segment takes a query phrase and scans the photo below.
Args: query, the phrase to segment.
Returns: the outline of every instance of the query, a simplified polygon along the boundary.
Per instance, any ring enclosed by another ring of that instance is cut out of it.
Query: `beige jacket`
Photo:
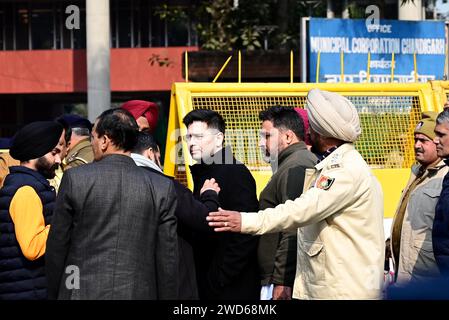
[[[298,250],[297,267],[293,297],[299,299],[380,299],[383,279],[384,256],[383,197],[381,186],[362,157],[349,142],[341,146],[312,169],[307,169],[304,192],[301,196],[293,201],[289,200],[284,204],[255,213],[242,213],[242,232],[247,233],[260,234],[298,228]]]
[[[425,280],[430,278],[439,276],[439,271],[433,254],[432,237],[432,230],[436,204],[437,204],[442,187],[442,182],[449,169],[442,160],[433,168],[428,168],[424,174],[422,182],[417,185],[415,189],[411,192],[404,216],[401,232],[399,256],[399,265],[395,260],[394,262],[397,275],[397,283],[401,284],[413,280]],[[416,178],[421,166],[417,165],[412,167],[411,176],[399,202],[398,210],[402,202],[405,192]],[[394,226],[397,214],[396,211],[392,226]],[[392,240],[390,245],[394,246]],[[394,252],[392,247],[391,252]]]

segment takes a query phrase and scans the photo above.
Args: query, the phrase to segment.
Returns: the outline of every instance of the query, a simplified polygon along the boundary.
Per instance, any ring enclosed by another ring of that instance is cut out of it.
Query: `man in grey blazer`
[[[138,127],[136,121],[128,111],[121,109],[111,109],[102,113],[96,120],[92,134],[92,140],[95,162],[68,170],[64,175],[56,203],[53,219],[47,244],[46,271],[49,288],[49,298],[57,299],[176,299],[178,290],[176,273],[178,268],[178,253],[175,216],[176,198],[172,181],[157,174],[144,174],[129,156],[130,152],[136,141]]]

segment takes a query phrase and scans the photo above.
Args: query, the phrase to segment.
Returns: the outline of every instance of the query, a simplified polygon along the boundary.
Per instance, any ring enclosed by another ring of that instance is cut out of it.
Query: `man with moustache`
[[[259,118],[262,122],[260,134],[259,145],[266,161],[272,166],[273,175],[268,183],[261,193],[259,199],[259,210],[263,210],[296,198],[301,194],[306,168],[313,168],[316,163],[316,158],[307,148],[305,142],[304,120],[300,117],[300,112],[288,107],[274,106],[259,113]],[[290,300],[292,296],[292,291],[296,270],[297,238],[295,229],[288,232],[270,233],[260,237],[258,249],[258,259],[262,286],[261,299],[266,299],[281,300]]]
[[[427,281],[440,275],[438,270],[432,248],[432,231],[435,208],[441,192],[443,178],[448,173],[448,168],[442,159],[438,156],[436,146],[433,140],[435,136],[434,129],[437,112],[424,112],[421,120],[416,126],[414,132],[415,148],[415,158],[418,163],[412,167],[409,181],[403,192],[395,215],[393,220],[390,245],[395,271],[395,282],[399,285],[412,281]]]
[[[58,122],[45,121],[43,122],[35,122],[25,126],[15,135],[10,152],[11,156],[20,161],[20,165],[10,167],[10,171],[0,192],[0,300],[30,300],[47,298],[47,289],[44,257],[56,195],[55,190],[47,180],[55,177],[55,170],[61,162],[61,157],[63,141],[63,128]]]

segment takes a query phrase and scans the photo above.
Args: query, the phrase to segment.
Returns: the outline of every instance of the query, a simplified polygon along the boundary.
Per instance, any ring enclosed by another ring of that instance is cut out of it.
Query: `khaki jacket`
[[[70,151],[67,155],[65,162],[64,170],[75,167],[85,164],[93,162],[93,158],[94,159],[92,146],[89,138],[85,138],[77,143]]]
[[[20,161],[16,160],[10,156],[9,152],[5,152],[0,154],[0,188],[3,186],[4,180],[9,173],[9,167],[12,166],[16,166],[20,165]]]
[[[413,280],[425,280],[430,278],[439,276],[439,272],[433,252],[432,239],[432,230],[436,204],[437,204],[442,187],[442,182],[449,169],[442,160],[435,167],[427,169],[423,175],[422,180],[410,194],[403,220],[401,232],[399,255],[399,263],[394,261],[395,269],[397,276],[397,283],[404,283]],[[416,164],[412,169],[411,175],[407,185],[399,202],[398,209],[393,220],[392,227],[395,224],[399,209],[404,199],[405,192],[415,180],[421,166]],[[392,247],[390,252],[393,252],[393,241],[390,241]]]
[[[260,234],[298,228],[298,246],[297,267],[293,297],[299,299],[380,299],[383,279],[384,256],[383,197],[381,186],[362,157],[349,142],[338,148],[312,169],[307,169],[304,187],[305,192],[298,198],[293,201],[289,200],[284,204],[255,213],[242,213],[242,232],[247,233]]]

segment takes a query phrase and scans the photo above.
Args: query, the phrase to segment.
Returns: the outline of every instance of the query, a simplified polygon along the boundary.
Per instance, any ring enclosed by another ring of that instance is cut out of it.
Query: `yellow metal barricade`
[[[313,88],[318,88],[339,93],[351,100],[358,110],[361,122],[362,134],[355,145],[357,149],[371,167],[381,183],[384,191],[384,200],[385,218],[393,215],[401,193],[408,179],[411,166],[414,162],[413,139],[413,131],[421,116],[422,111],[437,110],[435,102],[435,95],[430,84],[409,83],[405,84],[389,83],[390,84],[307,83],[174,83],[172,88],[168,132],[164,168],[166,174],[173,175],[192,189],[193,185],[189,167],[192,163],[186,144],[181,138],[187,131],[182,122],[183,117],[193,109],[207,108],[219,112],[226,122],[225,144],[231,145],[236,158],[241,161],[250,169],[257,183],[258,193],[264,188],[271,175],[271,169],[262,159],[258,146],[260,123],[258,116],[259,112],[271,106],[278,105],[304,108],[308,91]]]
[[[432,88],[434,96],[434,103],[439,112],[440,111],[444,108],[443,107],[444,103],[448,100],[449,96],[449,81],[440,81],[436,80],[438,81],[430,81]]]

